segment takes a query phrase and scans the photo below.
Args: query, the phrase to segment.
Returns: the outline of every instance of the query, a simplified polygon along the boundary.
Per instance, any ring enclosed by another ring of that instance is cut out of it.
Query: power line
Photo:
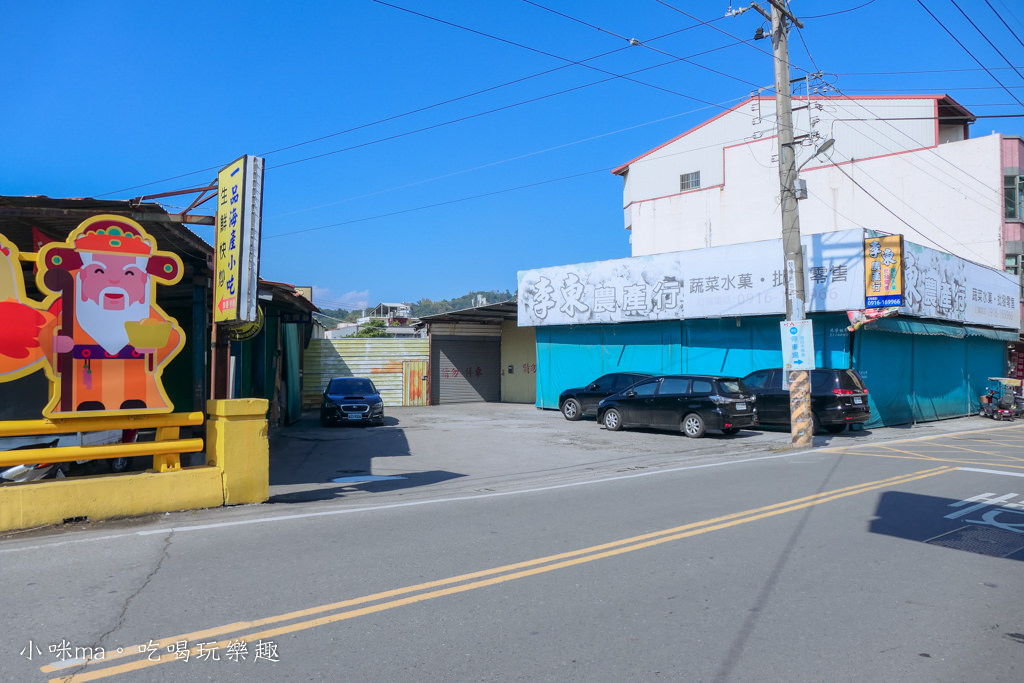
[[[848,173],[846,171],[841,164],[832,164],[832,167],[837,169],[865,194],[883,209],[907,227],[914,231],[917,235],[930,242],[941,251],[948,252],[948,249],[941,246],[924,232],[912,225],[897,214],[884,203],[876,197]],[[975,254],[980,260],[985,261],[986,259],[972,249],[966,244],[944,230],[925,217],[921,216],[934,228],[951,239],[954,243]],[[850,163],[854,162],[851,158]],[[871,176],[865,173],[870,178]]]
[[[698,108],[648,121],[623,128],[595,135],[543,149],[530,152],[433,177],[415,181],[328,203],[302,209],[298,211],[275,215],[267,218],[275,218],[287,215],[325,208],[350,201],[367,198],[452,177],[543,154],[576,145],[581,144],[677,118],[691,115],[710,108],[708,105]],[[730,102],[724,102],[716,105],[720,107],[728,107]]]
[[[618,48],[578,61],[558,57],[568,63],[560,66],[479,90],[346,129],[265,152],[259,156],[267,156],[392,121],[530,80],[625,50],[629,46]],[[608,78],[504,107],[409,132],[401,135],[385,137],[366,144],[373,144],[420,132],[451,123],[459,122],[525,104],[611,81],[616,78]],[[230,161],[226,161],[221,164],[113,191],[94,195],[98,198],[139,189],[200,174],[218,171]],[[268,166],[268,170],[282,166],[290,165],[356,149],[364,144],[317,155],[275,166]],[[653,37],[644,42],[653,42],[695,28],[690,26]],[[727,45],[708,50],[683,58],[674,58],[675,62],[711,53],[731,46]],[[665,66],[674,62],[666,62],[627,73],[624,77]],[[672,92],[677,95],[713,106],[717,106],[697,98]]]
[[[900,119],[876,117],[875,120],[881,121],[915,143],[919,142],[910,135],[910,134],[894,125],[891,121],[898,120],[913,120],[913,118]],[[965,172],[966,177],[973,180],[987,190],[994,190],[981,180]],[[940,179],[928,173],[911,162],[913,161],[907,161],[913,166],[935,180],[950,187],[951,189],[955,189]],[[934,154],[959,171],[963,172],[962,169],[940,155],[931,148],[927,148]],[[798,28],[798,34],[813,64],[814,60],[810,53],[809,48],[804,40],[802,32]],[[857,100],[851,98],[851,101],[862,109],[870,114],[872,113],[864,104]],[[829,87],[845,97],[849,97],[834,85],[830,85]],[[898,144],[897,141],[890,136],[885,136],[891,141]],[[934,170],[939,170],[937,166],[931,165]],[[1001,194],[997,189],[995,191],[1001,196]],[[814,64],[817,70],[817,64]],[[855,119],[858,120],[866,120],[864,119]],[[834,126],[835,120],[832,121]],[[947,174],[947,177],[952,177]]]
[[[968,73],[982,71],[986,72],[1024,68],[1024,67],[1011,66],[1009,67],[975,68],[947,69],[921,70],[886,72],[827,72],[826,75],[859,77],[862,76],[899,76],[908,75],[941,74]]]
[[[867,0],[869,1],[855,7],[826,14],[821,15],[809,16],[803,17],[807,19],[817,19],[840,15],[858,10],[873,4],[877,0]]]
[[[538,8],[605,33],[624,41],[633,46],[640,46],[655,52],[687,63],[710,72],[742,83],[755,88],[760,88],[758,84],[746,80],[692,61],[687,58],[681,58],[668,52],[653,47],[634,38],[628,38],[564,13],[545,6],[531,0],[522,0],[525,2]],[[742,40],[736,39],[733,45],[740,44]]]
[[[344,226],[367,221],[390,217],[437,207],[449,205],[497,195],[529,188],[600,173],[606,173],[611,169],[604,168],[594,170],[503,189],[436,203],[355,219],[309,228],[262,236],[264,240],[297,234]]]
[[[1024,102],[1022,102],[991,72],[956,36],[942,21],[935,16],[921,0],[916,0],[925,12],[930,15],[948,35],[1002,87],[1019,104],[1024,108]]]
[[[994,9],[988,0],[985,0],[991,11],[1001,20],[1008,30],[1017,40],[1024,47],[1024,41],[1021,41],[1017,31],[1015,31],[1007,25],[1005,21],[1002,20],[1002,15]],[[1006,5],[1000,2],[1004,9],[1006,14],[1008,14],[1014,18],[1017,23],[1024,27],[1024,23]]]
[[[670,4],[664,0],[654,0],[658,3],[693,20],[698,22],[703,25],[713,29],[762,53],[770,57],[774,60],[776,56],[771,52],[766,50],[756,45],[750,40],[745,40],[738,37],[711,24],[711,22],[702,20]],[[784,61],[785,65],[790,68],[810,74],[810,71],[793,63],[788,61]]]
[[[433,21],[536,53],[586,68],[607,75],[618,78],[670,94],[679,96],[706,104],[711,104],[702,99],[673,90],[628,77],[634,73],[619,74],[539,49],[432,16],[379,0],[372,0],[374,2]],[[708,70],[721,75],[732,77],[704,66],[692,62],[687,58],[672,57],[676,61],[683,61]],[[641,45],[640,41],[625,39],[632,45]],[[750,85],[756,85],[740,79],[735,79]],[[716,49],[723,49],[730,46],[723,46]]]
[[[982,32],[966,12],[957,4],[956,0],[950,0],[951,2],[971,25],[982,37],[1010,67],[1014,69],[1018,76],[1024,78],[1024,74],[1015,68],[1007,57],[1003,53],[987,36],[984,32]]]

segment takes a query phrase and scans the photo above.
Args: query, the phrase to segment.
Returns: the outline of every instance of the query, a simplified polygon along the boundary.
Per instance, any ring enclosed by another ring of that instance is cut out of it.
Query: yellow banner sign
[[[238,321],[238,308],[242,261],[241,254],[242,236],[241,232],[242,224],[244,173],[244,156],[218,172],[217,230],[216,245],[216,275],[214,299],[214,322]]]
[[[903,305],[903,235],[891,235],[882,237],[866,238],[865,243],[865,308],[899,307]]]

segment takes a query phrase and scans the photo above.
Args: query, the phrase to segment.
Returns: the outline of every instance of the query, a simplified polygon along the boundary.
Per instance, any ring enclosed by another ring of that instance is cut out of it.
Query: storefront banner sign
[[[879,308],[899,306],[903,304],[903,267],[904,263],[903,252],[903,236],[898,234],[866,238],[864,248],[865,280],[865,308]]]
[[[518,273],[518,317],[520,326],[567,325],[774,314],[785,313],[785,276],[782,239],[522,271]],[[862,229],[808,236],[804,239],[805,289],[809,312],[840,311],[863,307]]]
[[[260,157],[245,155],[221,170],[218,175],[217,227],[216,240],[216,277],[214,297],[214,321],[219,323],[242,322],[255,322],[257,318],[258,280],[261,236],[263,178],[264,160]]]
[[[979,265],[944,252],[907,242],[904,246],[905,274],[904,301],[899,310],[899,315],[910,315],[980,325],[1016,329],[1020,326],[1019,292],[1020,284],[1016,277],[1008,273]]]

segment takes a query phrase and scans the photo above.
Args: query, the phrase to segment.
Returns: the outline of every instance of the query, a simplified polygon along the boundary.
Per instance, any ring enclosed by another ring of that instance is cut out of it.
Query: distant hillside
[[[509,300],[515,297],[515,293],[506,290],[502,291],[494,290],[490,291],[474,291],[457,298],[435,301],[428,299],[422,299],[412,304],[412,312],[415,317],[421,317],[435,314],[472,308],[477,305],[477,297],[482,296],[488,304],[496,303]]]
[[[413,316],[419,317],[476,307],[477,303],[477,297],[482,296],[488,304],[496,303],[509,300],[515,297],[515,293],[507,290],[494,290],[490,291],[472,291],[458,298],[435,301],[425,298],[411,304]],[[322,313],[317,316],[329,329],[342,322],[354,322],[365,312],[361,310],[351,310],[339,309],[322,309]]]

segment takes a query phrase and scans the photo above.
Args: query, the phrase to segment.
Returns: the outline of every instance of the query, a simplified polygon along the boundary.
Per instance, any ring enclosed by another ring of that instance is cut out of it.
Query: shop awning
[[[1006,330],[959,325],[958,324],[901,317],[897,318],[883,318],[875,320],[864,325],[862,329],[894,333],[963,338],[967,336],[974,336],[1003,341],[1019,341],[1021,335],[1015,330]]]
[[[1020,341],[1020,335],[1019,331],[1013,330],[1001,330],[968,326],[964,328],[969,336],[978,336],[997,340],[1014,342],[1015,341]]]

